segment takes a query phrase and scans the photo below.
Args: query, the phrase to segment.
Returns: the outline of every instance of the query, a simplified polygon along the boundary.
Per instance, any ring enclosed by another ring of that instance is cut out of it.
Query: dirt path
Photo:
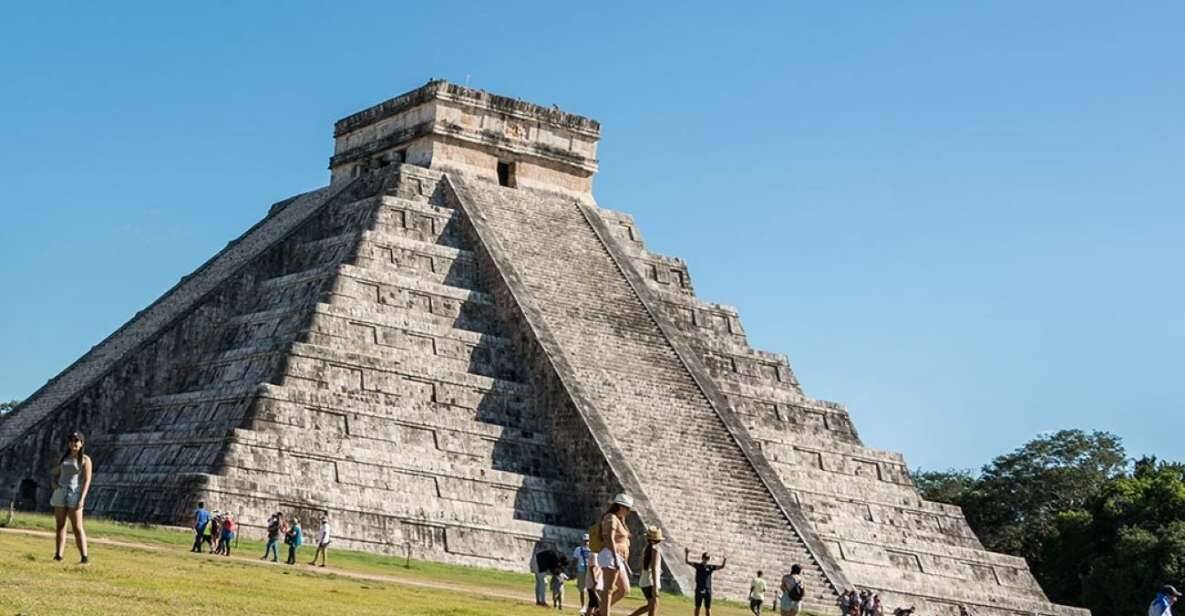
[[[346,578],[428,589],[465,593],[490,598],[495,598],[534,604],[533,587],[528,587],[529,594],[521,594],[495,591],[485,587],[445,582],[437,582],[418,580],[325,567],[313,567],[302,564],[291,566],[303,573],[330,575]],[[145,551],[175,553],[180,549],[175,546],[162,546],[96,537],[89,537],[88,541],[92,543]],[[261,567],[288,567],[284,564],[260,560],[255,557],[233,556],[217,558],[244,564]],[[0,528],[0,533],[15,534],[43,537],[52,539],[54,533],[40,530]],[[614,610],[620,609],[626,614],[625,607],[631,609],[635,606],[632,600],[625,599]],[[73,545],[71,538],[68,547],[72,549]],[[571,610],[577,610],[578,603]]]

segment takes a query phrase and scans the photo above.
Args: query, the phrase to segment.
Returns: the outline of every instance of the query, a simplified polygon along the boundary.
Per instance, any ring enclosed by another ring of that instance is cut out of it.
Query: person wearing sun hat
[[[633,499],[628,494],[622,493],[615,496],[609,508],[602,517],[598,527],[601,537],[603,548],[597,553],[597,564],[602,569],[603,585],[600,601],[600,616],[610,616],[613,605],[627,594],[630,588],[628,558],[630,551],[630,536],[626,520],[634,505]]]
[[[1183,595],[1174,586],[1167,584],[1162,587],[1154,600],[1151,604],[1148,610],[1148,616],[1172,616],[1172,605]]]
[[[658,548],[664,538],[661,528],[652,526],[647,529],[646,536],[648,543],[643,553],[643,562],[640,574],[639,585],[646,600],[646,604],[636,609],[630,616],[641,616],[645,613],[649,616],[656,616],[658,607],[658,591],[660,587],[661,553]]]

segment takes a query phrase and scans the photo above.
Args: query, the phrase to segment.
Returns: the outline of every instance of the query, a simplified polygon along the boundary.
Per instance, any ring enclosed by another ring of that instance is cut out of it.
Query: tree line
[[[1185,464],[1148,457],[1129,459],[1120,438],[1110,433],[1067,430],[1038,437],[1014,451],[997,457],[977,474],[965,470],[915,471],[914,479],[924,498],[961,506],[973,531],[989,550],[1025,557],[1046,593],[1055,602],[1088,608],[1097,614],[1131,613],[1145,609],[1160,585],[1185,581]]]

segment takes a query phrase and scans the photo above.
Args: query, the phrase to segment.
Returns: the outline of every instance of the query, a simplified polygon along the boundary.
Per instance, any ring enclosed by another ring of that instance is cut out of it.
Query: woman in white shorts
[[[61,561],[66,542],[65,529],[66,518],[69,518],[83,565],[89,562],[86,534],[83,525],[83,511],[93,472],[91,460],[84,452],[84,438],[79,432],[73,432],[68,439],[67,451],[53,472],[53,491],[50,502],[55,514],[55,561]]]
[[[599,527],[603,548],[597,553],[597,564],[601,568],[603,588],[600,600],[600,616],[610,616],[612,605],[616,603],[628,593],[630,588],[629,577],[628,557],[630,550],[630,536],[625,521],[633,506],[633,499],[625,494],[619,494],[614,499],[609,509],[602,518]]]

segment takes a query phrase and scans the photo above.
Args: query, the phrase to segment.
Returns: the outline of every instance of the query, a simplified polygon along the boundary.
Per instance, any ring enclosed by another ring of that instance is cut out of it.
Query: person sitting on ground
[[[202,553],[202,545],[206,531],[206,527],[209,523],[211,516],[210,512],[206,510],[204,502],[199,502],[194,515],[193,527],[195,531],[195,539],[191,552]]]
[[[793,564],[789,574],[783,577],[780,584],[781,594],[779,609],[781,616],[798,616],[806,591],[802,578],[802,567],[798,564]]]
[[[579,613],[583,616],[586,612],[586,604],[585,593],[587,589],[587,575],[591,554],[591,550],[589,546],[590,540],[589,533],[584,533],[581,539],[581,544],[574,549],[572,556],[572,560],[574,564],[574,577],[577,582],[577,586],[579,593],[580,608]]]
[[[602,548],[597,555],[597,564],[601,569],[603,589],[599,598],[599,616],[611,616],[612,606],[626,596],[630,589],[630,571],[628,563],[631,539],[626,520],[633,507],[633,498],[622,492],[615,497],[606,513],[602,517],[598,526],[601,537]]]
[[[756,577],[751,580],[749,595],[749,607],[754,616],[760,616],[764,599],[764,594],[766,590],[766,582],[763,578],[763,571],[759,570],[756,573]]]
[[[701,556],[701,560],[697,563],[690,562],[690,550],[685,547],[685,563],[695,569],[695,605],[694,612],[695,616],[699,616],[702,605],[706,616],[711,616],[712,592],[712,576],[716,571],[725,568],[727,561],[727,557],[723,558],[720,565],[710,565],[710,553],[704,552]]]
[[[237,525],[230,513],[226,513],[222,528],[222,556],[231,556],[231,551],[232,543],[236,535],[237,529]]]
[[[288,546],[288,555],[286,563],[289,565],[294,565],[296,561],[296,554],[303,541],[303,535],[299,520],[294,517],[291,525],[287,533],[285,540]]]
[[[1172,616],[1172,612],[1171,607],[1182,595],[1174,586],[1166,584],[1161,588],[1156,597],[1150,605],[1148,611],[1148,616]]]
[[[639,582],[646,604],[636,609],[630,616],[641,616],[645,614],[652,616],[656,616],[658,607],[661,571],[661,553],[658,548],[664,538],[661,528],[651,526],[647,531],[646,536],[648,543],[643,553],[643,559]]]
[[[899,607],[894,610],[894,616],[911,616],[914,612],[916,608],[913,605],[907,608]]]
[[[548,580],[548,576],[560,565],[560,554],[555,550],[548,548],[536,553],[534,557],[535,574],[536,578],[535,591],[536,605],[546,607],[548,604],[547,600]]]
[[[331,541],[330,527],[328,515],[323,515],[320,519],[320,525],[318,537],[317,548],[312,561],[308,565],[316,565],[319,556],[321,559],[320,567],[325,567],[326,563],[327,549]]]
[[[278,511],[269,517],[267,523],[267,540],[264,554],[260,559],[265,561],[270,553],[271,555],[271,562],[277,562],[278,558],[278,542],[281,534],[282,516]]]
[[[550,583],[552,594],[554,608],[558,610],[563,610],[564,584],[569,578],[562,568],[556,568],[551,573],[551,579]]]

